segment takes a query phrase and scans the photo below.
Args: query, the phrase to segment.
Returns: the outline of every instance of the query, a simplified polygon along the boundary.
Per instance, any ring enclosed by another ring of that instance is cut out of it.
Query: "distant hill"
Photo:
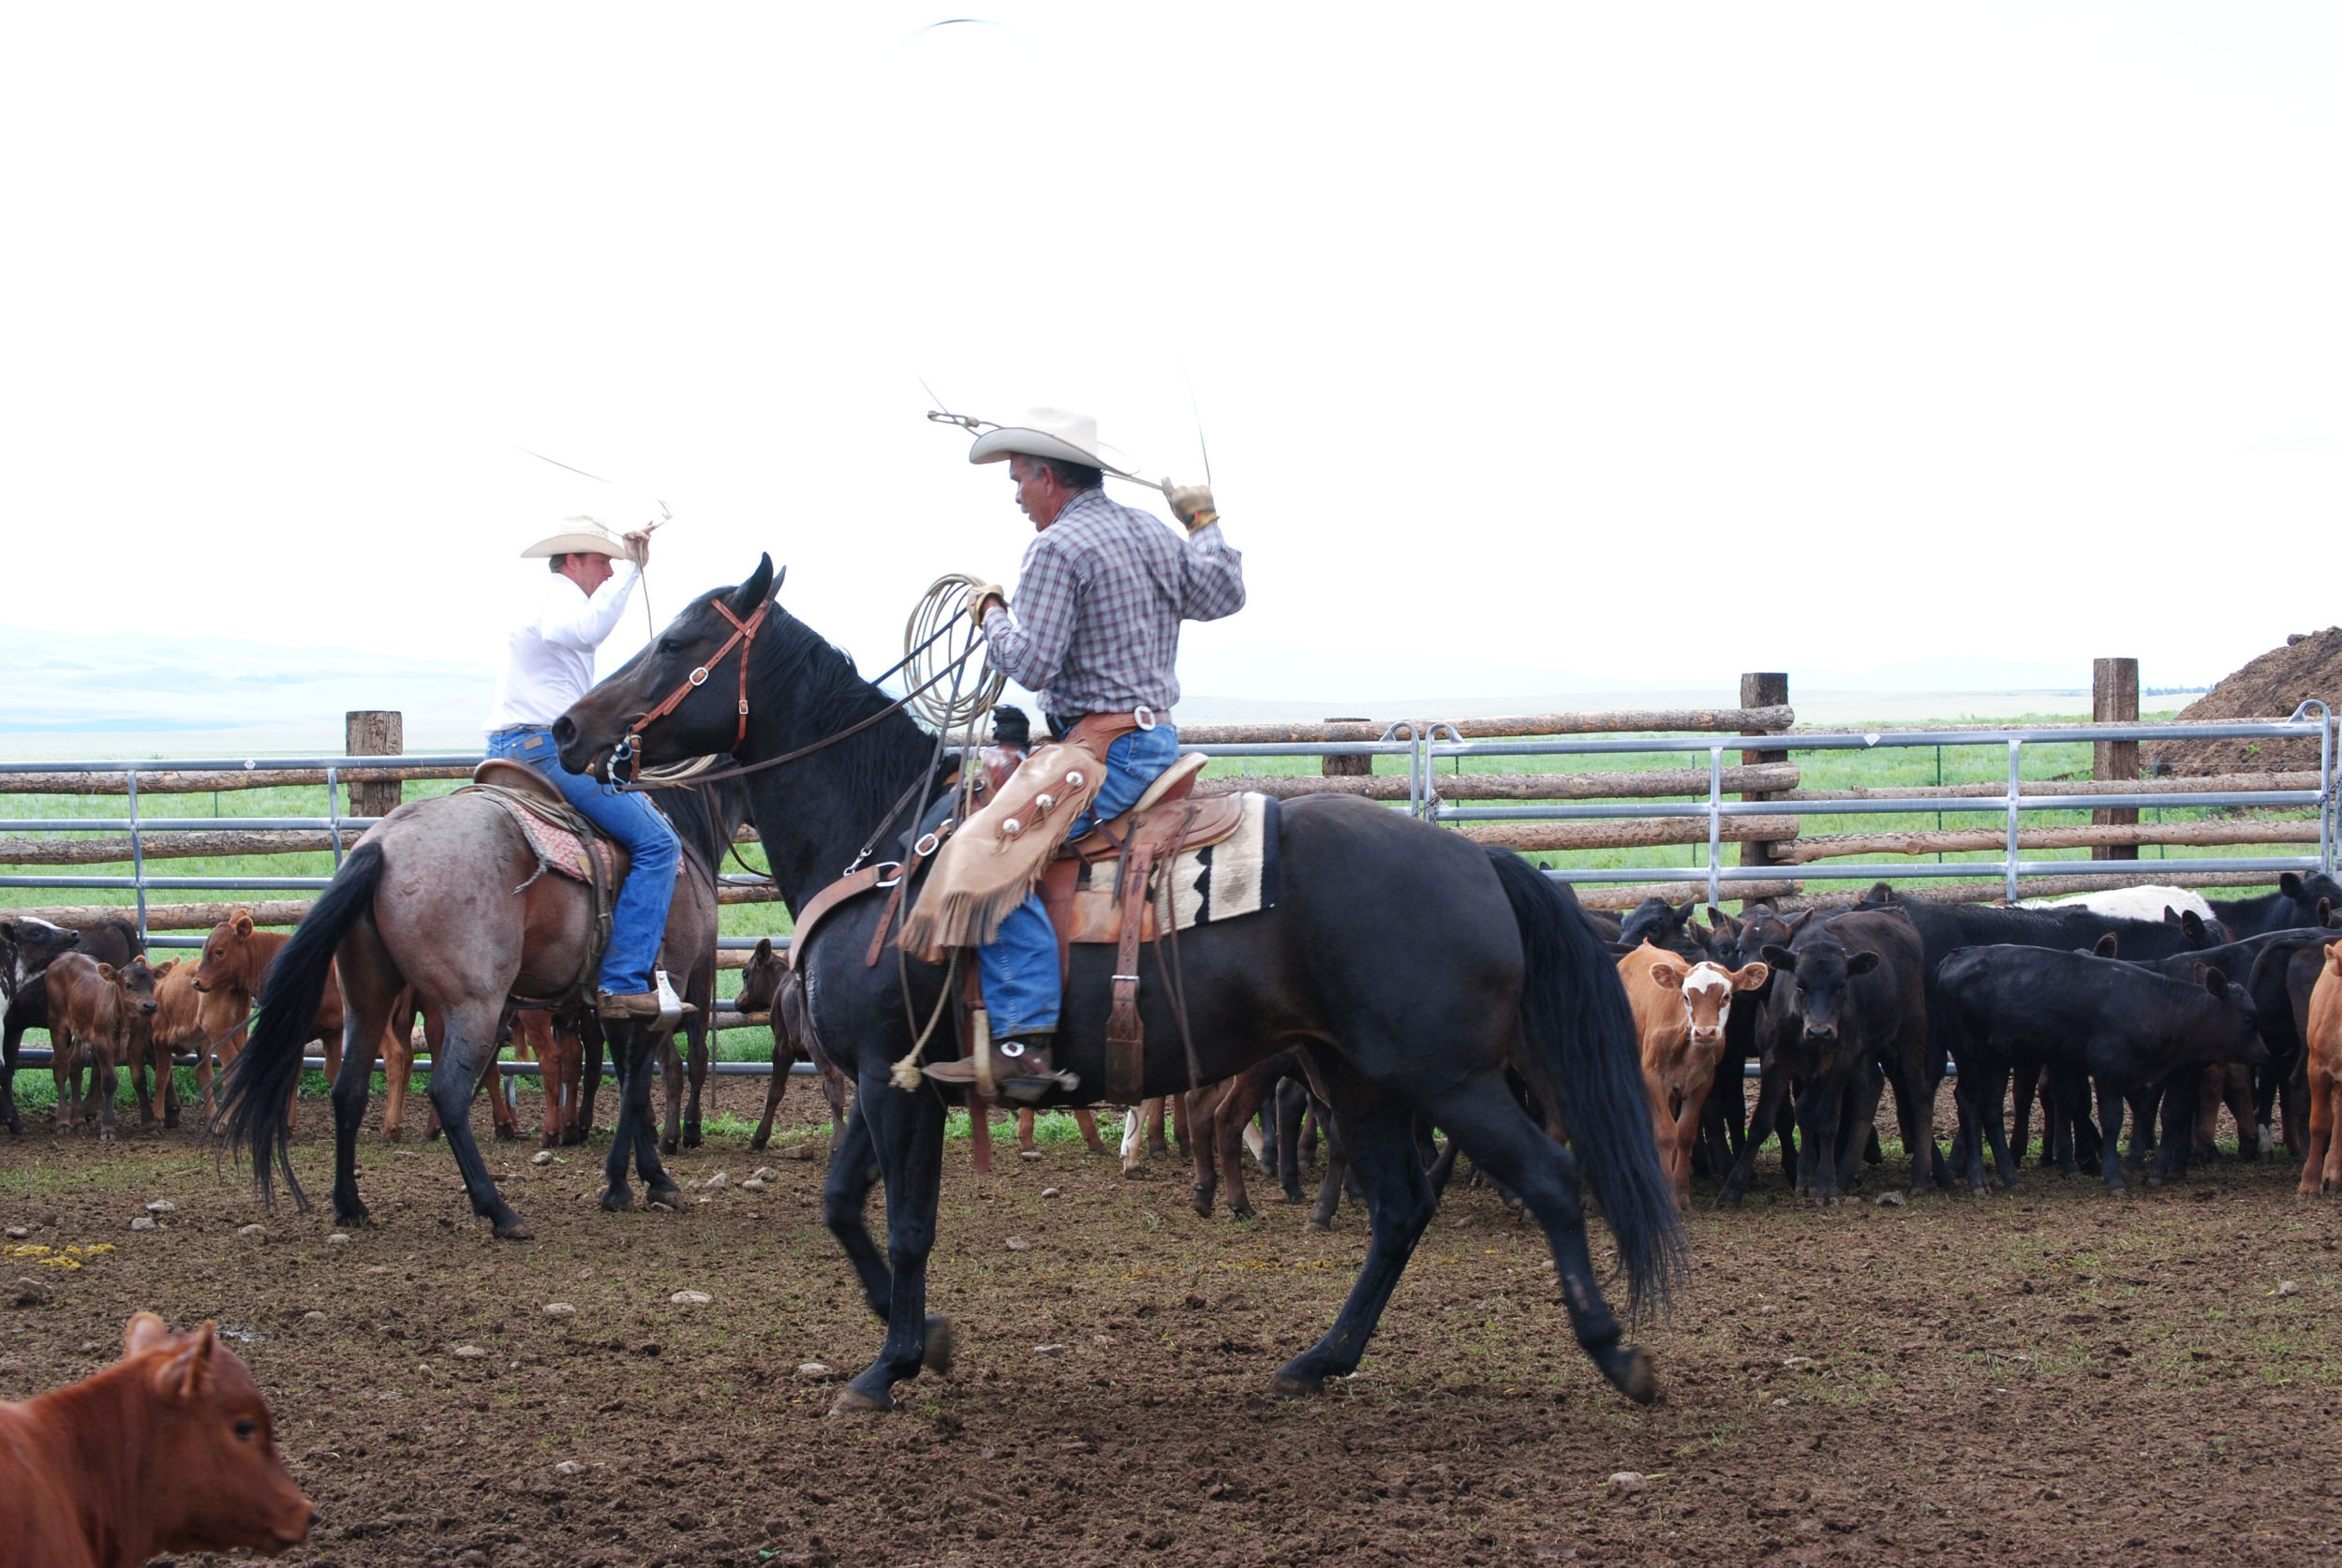
[[[287,647],[228,638],[171,638],[135,632],[76,634],[0,627],[0,665],[9,672],[9,694],[0,708],[0,748],[21,752],[31,736],[185,734],[189,744],[205,732],[233,732],[268,749],[326,746],[339,751],[345,711],[371,708],[403,711],[408,748],[476,738],[493,696],[493,673],[478,665],[411,659],[348,649]],[[58,755],[58,745],[43,745],[40,753]]]

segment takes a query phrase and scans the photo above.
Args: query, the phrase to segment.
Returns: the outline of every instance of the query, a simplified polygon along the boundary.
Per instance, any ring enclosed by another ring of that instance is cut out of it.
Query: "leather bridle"
[[[611,783],[623,785],[633,781],[633,764],[640,755],[642,732],[653,723],[669,715],[708,680],[712,670],[737,646],[739,651],[738,724],[732,751],[745,742],[749,712],[749,662],[753,642],[774,602],[767,598],[746,621],[734,614],[721,598],[709,599],[709,604],[735,629],[715,654],[692,671],[681,685],[634,721],[622,740],[613,748],[608,771]],[[627,765],[626,777],[620,777],[621,765]]]

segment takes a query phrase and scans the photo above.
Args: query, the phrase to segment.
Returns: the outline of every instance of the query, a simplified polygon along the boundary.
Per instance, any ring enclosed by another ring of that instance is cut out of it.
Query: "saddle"
[[[1071,981],[1071,948],[1076,943],[1117,946],[1107,1032],[1105,1094],[1135,1098],[1144,1080],[1143,1029],[1137,1008],[1139,947],[1183,923],[1172,903],[1168,871],[1179,856],[1222,844],[1262,818],[1242,794],[1194,799],[1194,781],[1209,759],[1190,754],[1161,774],[1128,811],[1098,824],[1076,841],[1056,844],[1040,868],[1036,885],[1058,939],[1061,983]],[[1087,806],[1104,768],[1088,747],[1061,743],[1027,756],[1011,748],[990,747],[970,793],[986,804],[966,825],[978,836],[1008,811],[1042,821],[1069,806],[1067,784]],[[864,957],[874,968],[886,949],[915,873],[953,837],[952,823],[914,843],[903,864],[866,867],[819,892],[798,914],[791,956],[803,952],[817,924],[838,906],[867,891],[889,889],[889,899]],[[932,921],[924,934],[904,921],[901,946],[933,962],[946,954],[933,948]],[[952,866],[945,859],[921,894],[921,910],[955,897],[954,889],[934,885]],[[956,936],[975,936],[973,919],[964,916]],[[975,985],[976,967],[963,966],[969,985]]]
[[[571,991],[589,995],[609,941],[615,899],[631,862],[627,851],[596,829],[535,766],[509,759],[490,758],[474,766],[471,782],[453,792],[481,794],[495,801],[512,817],[538,860],[537,870],[513,892],[523,891],[549,870],[586,885],[592,900],[594,932]]]

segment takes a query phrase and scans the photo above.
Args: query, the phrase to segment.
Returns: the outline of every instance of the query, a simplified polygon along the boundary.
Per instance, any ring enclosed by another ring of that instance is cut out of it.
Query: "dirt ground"
[[[1808,1210],[1787,1202],[1770,1154],[1752,1206],[1725,1215],[1701,1192],[1690,1222],[1697,1275],[1670,1324],[1647,1330],[1667,1390],[1650,1410],[1612,1395],[1571,1342],[1540,1242],[1484,1191],[1450,1191],[1357,1378],[1313,1401],[1267,1398],[1272,1368],[1326,1327],[1363,1252],[1361,1215],[1346,1205],[1331,1235],[1312,1235],[1265,1181],[1256,1222],[1194,1217],[1182,1167],[1159,1161],[1136,1182],[1069,1141],[975,1179],[961,1143],[950,1152],[932,1304],[960,1326],[957,1371],[900,1387],[898,1414],[824,1420],[834,1385],[799,1374],[802,1362],[855,1370],[878,1342],[816,1209],[823,1166],[721,1138],[675,1161],[696,1201],[684,1212],[600,1213],[596,1150],[533,1167],[533,1144],[491,1146],[491,1161],[538,1239],[499,1245],[471,1220],[443,1146],[361,1146],[374,1223],[332,1245],[326,1213],[260,1212],[240,1170],[220,1171],[182,1132],[100,1145],[33,1126],[0,1148],[0,1217],[41,1246],[114,1244],[76,1270],[1,1258],[51,1299],[0,1313],[0,1394],[22,1398],[111,1360],[133,1310],[221,1323],[272,1398],[285,1452],[324,1521],[292,1563],[345,1564],[1197,1563],[2304,1563],[2342,1542],[2331,1436],[2342,1407],[2336,1202],[2295,1199],[2287,1162],[2201,1166],[2189,1184],[2125,1200],[2030,1169],[2018,1194]],[[322,1197],[330,1111],[304,1105],[298,1166]],[[724,1108],[752,1116],[761,1085],[728,1081]],[[177,1205],[154,1232],[128,1229],[152,1199]],[[787,1134],[818,1150],[826,1132],[805,1119]],[[766,1162],[780,1174],[763,1192],[738,1185]]]

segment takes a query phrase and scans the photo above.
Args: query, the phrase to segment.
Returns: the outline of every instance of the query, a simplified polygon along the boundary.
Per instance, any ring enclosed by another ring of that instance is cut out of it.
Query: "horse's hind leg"
[[[343,996],[343,1049],[331,1087],[335,1131],[335,1174],[332,1200],[336,1222],[348,1225],[364,1223],[368,1211],[357,1193],[355,1143],[366,1114],[378,1043],[385,1040],[395,1004],[402,1000],[402,982],[370,915],[361,915],[347,932],[336,954],[336,970]]]
[[[1295,1395],[1319,1392],[1327,1376],[1344,1376],[1355,1370],[1418,1238],[1437,1206],[1416,1148],[1412,1113],[1371,1096],[1371,1110],[1343,1109],[1344,1147],[1368,1191],[1370,1245],[1353,1290],[1333,1324],[1317,1343],[1282,1367],[1273,1379],[1277,1392]]]
[[[475,1214],[489,1220],[499,1239],[529,1239],[529,1233],[496,1188],[470,1129],[469,1109],[500,1033],[502,1007],[498,1001],[469,1000],[449,1009],[444,1021],[444,1041],[435,1056],[428,1094],[462,1175]],[[345,1072],[353,1071],[349,1058],[361,1054],[353,1050],[345,1059]],[[378,1035],[381,1018],[371,1019]],[[355,1119],[348,1126],[354,1139]]]
[[[1648,1403],[1656,1394],[1655,1377],[1647,1353],[1623,1343],[1623,1328],[1603,1297],[1590,1256],[1575,1155],[1543,1134],[1493,1079],[1487,1077],[1442,1098],[1427,1108],[1433,1118],[1502,1184],[1519,1194],[1547,1233],[1577,1341],[1610,1383],[1638,1403]]]

